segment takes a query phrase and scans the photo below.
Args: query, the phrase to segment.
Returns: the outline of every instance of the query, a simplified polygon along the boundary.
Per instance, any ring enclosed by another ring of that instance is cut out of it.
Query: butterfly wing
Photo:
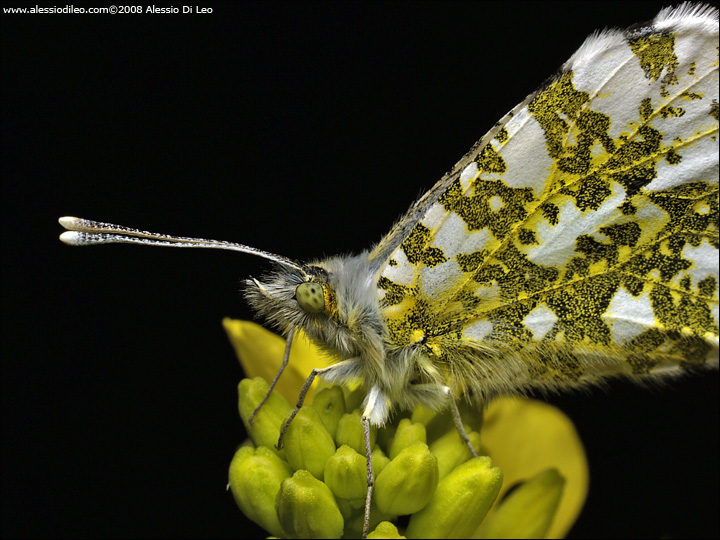
[[[625,31],[607,31],[591,36],[559,71],[493,128],[430,192],[420,199],[370,255],[377,266],[382,313],[393,346],[422,348],[440,364],[452,385],[487,395],[530,387],[550,388],[587,383],[611,375],[642,376],[717,361],[718,326],[718,12],[708,7],[691,6],[663,10],[650,24]]]

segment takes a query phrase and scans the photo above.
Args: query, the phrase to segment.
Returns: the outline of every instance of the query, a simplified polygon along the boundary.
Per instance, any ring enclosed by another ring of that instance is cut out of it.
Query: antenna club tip
[[[73,231],[66,231],[60,235],[59,239],[65,244],[73,246],[77,246],[81,244],[80,239],[80,233]]]
[[[59,217],[58,221],[60,225],[69,230],[77,230],[83,220],[80,218],[69,216]]]

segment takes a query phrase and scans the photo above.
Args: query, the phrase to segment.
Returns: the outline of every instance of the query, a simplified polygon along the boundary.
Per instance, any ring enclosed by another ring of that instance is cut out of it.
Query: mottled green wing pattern
[[[424,348],[455,386],[486,394],[532,387],[548,388],[591,382],[607,376],[677,372],[684,367],[717,362],[718,327],[718,11],[702,6],[662,11],[650,25],[624,31],[608,31],[590,37],[553,78],[515,110],[492,133],[492,139],[474,148],[454,177],[447,177],[430,192],[434,194],[405,226],[405,234],[380,267],[378,285],[391,346]]]

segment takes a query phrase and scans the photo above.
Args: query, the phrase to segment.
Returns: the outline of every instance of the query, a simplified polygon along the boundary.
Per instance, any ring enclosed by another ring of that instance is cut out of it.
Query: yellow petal
[[[589,478],[586,455],[579,437],[571,421],[557,408],[540,401],[522,398],[498,398],[489,405],[481,432],[481,442],[495,464],[501,468],[505,478],[498,500],[500,501],[508,489],[518,482],[528,480],[548,468],[555,467],[567,481],[560,505],[546,538],[561,538],[565,536],[581,511],[587,494]]]
[[[263,377],[266,381],[271,382],[282,364],[286,340],[253,322],[224,318],[222,323],[244,371],[248,378]],[[274,388],[291,403],[295,403],[300,389],[313,368],[329,366],[328,356],[312,343],[303,331],[299,331],[293,341],[288,365]],[[317,377],[306,399],[306,403],[311,403],[314,390],[318,382]]]
[[[565,480],[556,469],[548,469],[533,478],[522,484],[508,495],[497,507],[495,512],[484,521],[476,533],[480,538],[489,539],[541,539],[545,538],[554,519],[562,496]]]

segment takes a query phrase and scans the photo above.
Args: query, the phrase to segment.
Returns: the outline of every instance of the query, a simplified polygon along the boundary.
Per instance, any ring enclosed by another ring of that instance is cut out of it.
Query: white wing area
[[[718,308],[718,12],[710,7],[685,5],[675,10],[663,10],[649,26],[622,31],[605,31],[589,37],[558,73],[510,114],[486,144],[477,146],[454,176],[444,178],[431,192],[439,193],[426,207],[379,270],[379,296],[392,341],[402,345],[427,344],[439,352],[450,337],[471,343],[512,342],[517,350],[542,343],[573,344],[588,350],[630,350],[641,341],[643,354],[677,356],[678,339],[695,338],[717,350]],[[650,339],[648,332],[659,333],[663,337]]]

